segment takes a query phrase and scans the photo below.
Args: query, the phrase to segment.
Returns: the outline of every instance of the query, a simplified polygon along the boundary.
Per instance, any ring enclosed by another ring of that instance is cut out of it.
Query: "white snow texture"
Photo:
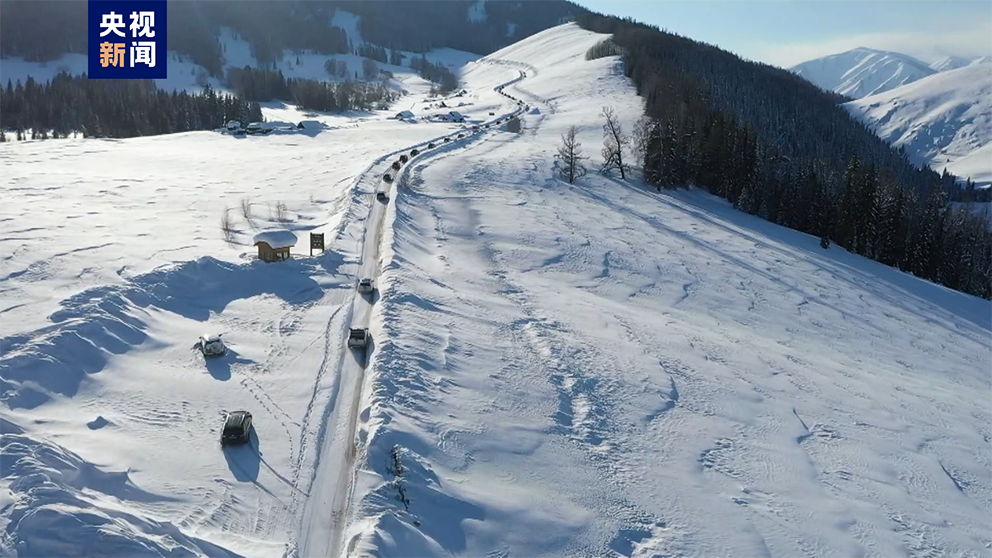
[[[554,176],[554,155],[562,133],[575,124],[586,155],[598,159],[604,105],[611,105],[629,130],[643,109],[617,58],[584,59],[602,36],[565,23],[463,67],[465,124],[391,118],[403,108],[430,115],[425,84],[410,80],[400,106],[379,113],[319,117],[327,130],[245,137],[206,131],[119,140],[23,141],[0,145],[6,188],[0,244],[0,388],[5,406],[0,433],[0,556],[548,556],[860,556],[871,557],[992,556],[992,425],[990,365],[991,302],[946,289],[741,212],[697,189],[662,193],[593,172],[571,186]],[[254,260],[253,235],[278,228],[300,236],[291,260],[268,264]],[[250,446],[220,448],[223,414],[240,408],[254,414]],[[208,359],[190,348],[202,331],[222,331],[229,353]],[[366,353],[344,347],[349,326],[371,328]],[[326,233],[327,252],[309,256],[309,232]],[[300,121],[302,115],[287,107],[265,109],[271,120]],[[357,296],[354,284],[363,276],[375,278],[376,293]],[[237,229],[229,242],[219,226],[226,205]],[[420,152],[396,172],[390,165],[415,147]],[[523,131],[507,132],[505,118],[519,113]]]

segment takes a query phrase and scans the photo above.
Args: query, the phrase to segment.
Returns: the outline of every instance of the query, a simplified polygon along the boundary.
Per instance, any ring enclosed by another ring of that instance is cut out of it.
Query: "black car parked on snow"
[[[252,416],[250,412],[246,411],[236,411],[227,415],[221,437],[221,445],[240,445],[249,443],[252,424]]]

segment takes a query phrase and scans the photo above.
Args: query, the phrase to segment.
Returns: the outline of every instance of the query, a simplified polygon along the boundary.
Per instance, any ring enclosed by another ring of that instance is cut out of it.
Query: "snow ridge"
[[[830,91],[856,99],[884,92],[936,73],[936,71],[923,62],[907,55],[861,47],[853,50],[808,61],[790,68],[793,72],[825,90]]]
[[[891,90],[859,99],[843,105],[852,115],[866,123],[883,139],[895,147],[905,148],[912,161],[918,165],[928,165],[938,172],[945,169],[961,177],[970,177],[978,184],[992,184],[992,159],[988,155],[989,146],[992,142],[992,63],[980,61],[961,68],[941,72]]]

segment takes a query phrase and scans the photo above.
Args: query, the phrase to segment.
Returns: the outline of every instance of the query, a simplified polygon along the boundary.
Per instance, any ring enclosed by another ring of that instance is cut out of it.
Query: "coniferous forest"
[[[1,140],[62,138],[80,132],[86,137],[101,137],[120,138],[219,128],[231,120],[246,122],[263,120],[259,104],[226,94],[218,94],[208,87],[200,94],[160,91],[152,80],[88,80],[85,74],[77,77],[61,72],[49,82],[40,84],[29,78],[25,84],[8,84],[0,93],[0,119],[5,130],[14,130],[12,139],[2,135]],[[22,137],[29,128],[33,137]]]
[[[832,243],[850,251],[957,290],[992,300],[992,230],[987,217],[964,207],[952,209],[949,200],[976,200],[988,195],[959,184],[954,176],[914,167],[903,154],[891,148],[837,105],[844,99],[821,90],[784,70],[743,60],[717,48],[627,20],[588,13],[577,17],[582,27],[614,36],[588,51],[587,58],[621,54],[626,72],[645,101],[646,124],[642,142],[644,179],[659,189],[695,184],[733,203],[737,208],[773,222],[819,237],[824,249]]]
[[[337,9],[359,16],[359,30],[365,41],[384,49],[396,49],[421,53],[438,48],[451,48],[484,55],[565,21],[584,9],[564,0],[513,2],[491,1],[484,4],[484,18],[469,18],[476,0],[382,0],[374,2],[359,0],[168,0],[168,49],[188,56],[215,77],[222,77],[224,55],[219,37],[221,28],[228,28],[248,43],[259,65],[271,64],[287,50],[294,52],[310,51],[327,55],[350,53],[385,61],[382,55],[359,52],[363,45],[350,45],[345,30],[331,24]],[[47,0],[4,0],[0,5],[0,56],[24,56],[28,61],[51,62],[66,53],[87,53],[86,21],[87,3],[83,1]]]
[[[238,69],[232,68],[228,70],[227,83],[239,97],[255,102],[267,102],[275,100],[285,100],[293,102],[299,109],[328,112],[339,112],[353,110],[387,109],[399,96],[382,83],[347,81],[336,83],[294,78],[286,79],[281,71],[248,68]]]

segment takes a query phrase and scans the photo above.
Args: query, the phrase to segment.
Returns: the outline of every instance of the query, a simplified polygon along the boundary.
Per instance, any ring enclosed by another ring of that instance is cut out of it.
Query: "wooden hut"
[[[293,232],[286,230],[272,230],[262,232],[255,235],[253,239],[254,245],[258,247],[258,258],[263,261],[268,262],[273,262],[287,260],[290,258],[290,248],[294,246],[297,242],[297,237]]]

